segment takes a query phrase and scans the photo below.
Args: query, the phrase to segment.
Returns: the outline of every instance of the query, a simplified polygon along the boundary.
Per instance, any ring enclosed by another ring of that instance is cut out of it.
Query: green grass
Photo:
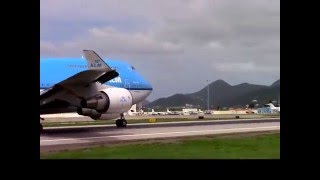
[[[199,137],[196,139],[185,139],[166,142],[160,142],[154,141],[150,143],[130,144],[125,144],[105,146],[90,148],[82,150],[76,150],[42,154],[39,156],[43,159],[76,159],[80,158],[85,159],[96,159],[94,158],[103,159],[258,159],[280,159],[280,133],[275,134],[259,135],[250,136],[238,135],[234,135],[231,137],[218,138],[210,137]]]
[[[76,126],[95,125],[102,125],[115,124],[115,120],[98,120],[94,121],[75,121],[55,122],[42,122],[43,127],[51,127],[70,126]],[[220,117],[219,118],[215,117],[211,117],[203,119],[185,118],[166,118],[160,117],[162,118],[155,117],[157,122],[172,122],[185,121],[204,120],[223,120],[234,119],[235,115],[234,116]],[[239,119],[246,119],[265,118],[276,118],[280,116],[278,115],[264,115],[260,117],[253,116],[247,115],[239,115]],[[145,123],[149,123],[149,119],[147,118],[143,118],[145,119],[127,119],[128,124]]]

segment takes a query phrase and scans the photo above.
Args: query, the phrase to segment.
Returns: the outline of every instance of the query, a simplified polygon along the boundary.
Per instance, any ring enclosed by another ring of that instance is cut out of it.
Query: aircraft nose
[[[140,85],[142,91],[143,90],[147,90],[151,92],[153,89],[152,85],[151,84],[148,80],[144,79],[146,78],[140,74],[136,72],[137,81],[139,81],[141,86]]]
[[[144,90],[148,90],[152,91],[153,89],[153,88],[150,82],[145,79],[145,78],[140,75],[139,74],[141,81],[142,79],[143,88]]]

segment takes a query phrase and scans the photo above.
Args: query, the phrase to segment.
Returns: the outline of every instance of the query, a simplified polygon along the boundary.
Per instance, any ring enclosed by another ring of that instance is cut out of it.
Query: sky
[[[81,57],[83,48],[95,50],[102,58],[122,60],[132,64],[143,77],[152,84],[154,90],[147,100],[152,101],[158,98],[171,96],[177,93],[194,93],[207,85],[207,79],[211,82],[221,79],[232,85],[243,83],[248,83],[264,85],[270,85],[280,78],[280,0],[160,0],[67,0],[40,0],[40,57]]]

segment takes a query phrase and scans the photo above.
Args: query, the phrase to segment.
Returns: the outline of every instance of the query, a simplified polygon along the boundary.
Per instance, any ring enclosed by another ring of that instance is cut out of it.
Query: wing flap
[[[87,70],[76,74],[75,75],[68,78],[64,80],[57,84],[64,85],[84,85],[84,86],[90,83],[95,82],[96,82],[96,80],[105,74],[107,73],[105,71],[91,70]]]

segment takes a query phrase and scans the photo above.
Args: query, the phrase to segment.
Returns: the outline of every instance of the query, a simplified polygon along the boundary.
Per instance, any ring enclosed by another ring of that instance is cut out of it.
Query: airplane
[[[144,115],[144,111],[142,110],[138,111],[130,110],[127,112],[127,115],[132,116],[140,116]]]
[[[153,110],[155,109],[152,109],[151,114],[152,115],[167,115],[167,112],[157,112]]]
[[[264,107],[269,107],[270,108],[272,113],[280,113],[280,107],[273,106],[275,105],[272,103],[267,103],[269,104],[265,104]]]
[[[201,109],[197,109],[193,108],[195,109],[183,109],[183,110],[182,114],[185,115],[195,115],[200,113],[204,113],[203,112]]]
[[[133,66],[125,62],[116,60],[108,60],[104,61],[97,53],[92,50],[83,50],[84,58],[40,58],[40,118],[42,121],[41,114],[50,114],[70,112],[76,112],[80,115],[87,116],[95,120],[108,120],[120,118],[116,120],[116,127],[126,127],[127,123],[123,114],[129,110],[134,105],[146,99],[151,93],[153,89],[150,83],[143,78],[136,70]],[[44,129],[40,122],[40,132]]]
[[[144,112],[141,108],[139,111],[136,111],[136,105],[134,105],[130,108],[132,109],[128,109],[130,110],[126,113],[124,113],[130,116],[141,116],[145,113]]]
[[[170,111],[167,107],[167,114],[170,115],[179,115],[182,114],[176,111]]]

